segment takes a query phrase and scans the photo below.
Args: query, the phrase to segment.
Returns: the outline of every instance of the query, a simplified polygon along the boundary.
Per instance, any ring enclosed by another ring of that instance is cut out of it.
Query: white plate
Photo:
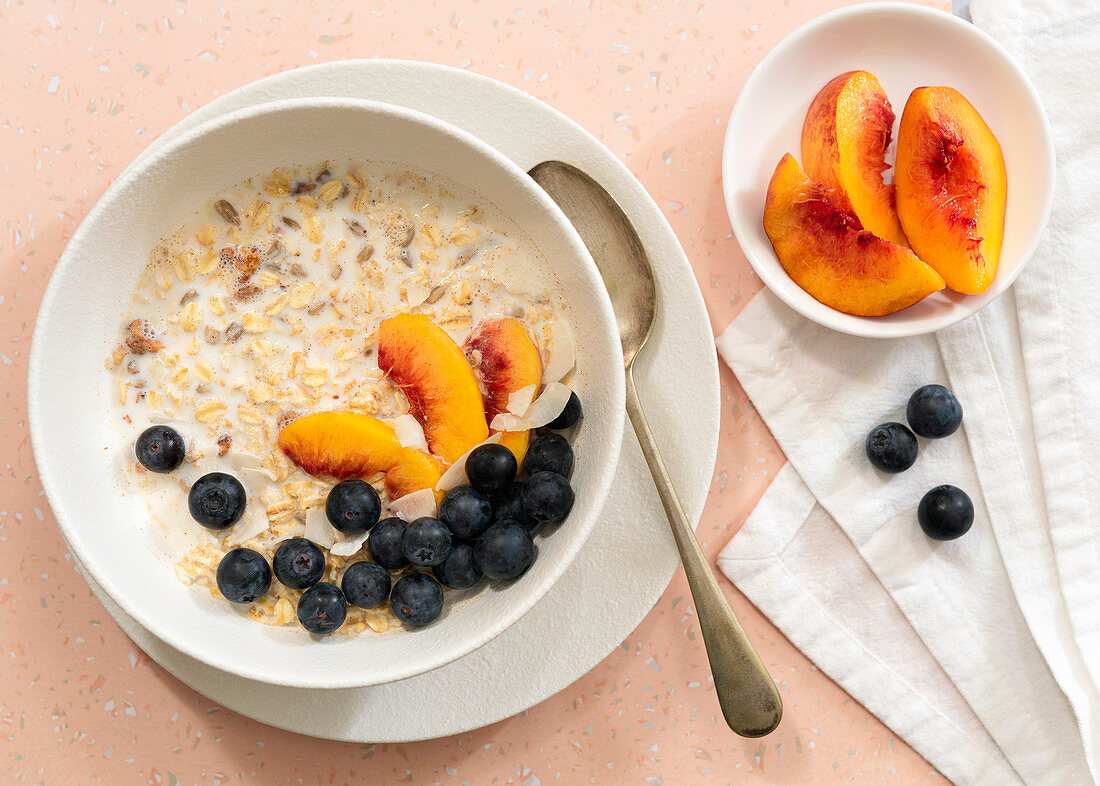
[[[867,3],[824,14],[789,34],[760,62],[743,87],[732,112],[723,146],[723,189],[731,225],[744,252],[763,282],[792,308],[813,321],[841,332],[870,337],[898,337],[932,332],[958,322],[992,302],[1011,286],[1037,245],[1052,205],[1055,165],[1051,130],[1037,93],[1021,69],[998,43],[969,23],[940,10],[903,3]],[[883,317],[861,317],[841,313],[819,302],[795,284],[781,266],[763,229],[762,217],[767,185],[780,158],[788,151],[800,160],[801,128],[806,111],[817,92],[833,77],[857,68],[874,74],[882,85],[898,118],[912,89],[924,85],[948,85],[962,92],[981,114],[1001,143],[1008,177],[1008,195],[1003,246],[997,276],[987,293],[965,296],[943,290],[896,314]]]
[[[220,672],[169,647],[130,620],[90,581],[93,591],[124,630],[151,657],[185,683],[224,706],[265,723],[312,736],[363,742],[402,742],[456,734],[502,720],[548,698],[591,670],[638,625],[664,590],[680,561],[634,433],[627,427],[612,491],[596,528],[568,571],[527,615],[495,639],[469,655],[429,673],[399,682],[367,688],[330,691],[276,687]],[[568,118],[530,96],[488,78],[455,69],[413,62],[374,60],[327,64],[280,74],[240,88],[197,111],[160,137],[145,155],[184,131],[227,112],[281,98],[335,96],[382,100],[432,114],[482,138],[526,170],[542,160],[556,158],[580,166],[605,185],[632,218],[656,266],[662,310],[651,342],[634,366],[643,401],[652,412],[681,412],[690,401],[690,417],[650,419],[689,516],[701,516],[716,458],[720,411],[718,369],[709,320],[689,263],[662,213],[640,184],[609,150]]]

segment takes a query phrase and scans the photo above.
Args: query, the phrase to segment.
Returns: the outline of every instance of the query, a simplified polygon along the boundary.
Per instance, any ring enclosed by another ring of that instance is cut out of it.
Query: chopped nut
[[[307,275],[307,273],[303,266],[299,263],[296,262],[291,265],[290,271],[293,276],[303,277]]]
[[[310,305],[306,312],[311,315],[315,315],[325,308],[325,303],[322,301],[318,301]]]
[[[131,374],[135,374],[139,373],[139,368],[136,360],[131,359],[127,364],[126,368],[127,372]]]
[[[337,265],[332,268],[330,273],[330,277],[334,280],[339,279],[342,273],[343,269],[341,265]]]
[[[246,301],[252,298],[262,290],[260,286],[249,284],[235,289],[234,296],[235,299],[241,301]]]
[[[239,282],[244,283],[259,269],[261,262],[261,258],[256,248],[252,247],[237,247],[234,257],[234,266],[239,273]]]
[[[156,339],[151,324],[146,320],[138,319],[132,321],[128,326],[130,333],[125,342],[127,346],[133,354],[141,354],[155,352],[163,348],[164,344]]]
[[[211,326],[206,326],[204,333],[206,343],[213,345],[220,343],[221,333],[217,329]]]

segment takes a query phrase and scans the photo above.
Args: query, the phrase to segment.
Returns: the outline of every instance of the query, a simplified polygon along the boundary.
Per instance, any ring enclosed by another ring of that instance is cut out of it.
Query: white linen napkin
[[[718,339],[718,346],[790,460],[718,562],[723,571],[823,669],[956,783],[1097,783],[1095,762],[1100,730],[1097,640],[1100,628],[1100,487],[1088,467],[1100,444],[1100,424],[1088,409],[1100,396],[1100,328],[1100,273],[1086,244],[1098,234],[1088,212],[1100,202],[1100,112],[1091,96],[1100,81],[1100,16],[1079,0],[977,2],[971,4],[973,20],[1009,47],[1035,81],[1052,117],[1061,168],[1055,209],[1046,240],[1015,289],[980,315],[935,336],[883,342],[843,336],[803,320],[766,291],[759,294]],[[946,440],[922,441],[918,464],[903,475],[887,478],[870,467],[861,451],[869,427],[886,420],[904,420],[904,403],[912,390],[931,381],[950,385],[964,402],[964,429]],[[963,540],[940,544],[925,538],[915,523],[915,506],[926,490],[945,481],[969,491],[977,509],[974,529]]]

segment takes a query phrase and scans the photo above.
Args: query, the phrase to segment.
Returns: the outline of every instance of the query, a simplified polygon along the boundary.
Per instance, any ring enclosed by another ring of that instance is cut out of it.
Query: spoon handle
[[[761,737],[773,731],[779,724],[782,714],[782,702],[778,690],[726,599],[696,537],[673,486],[640,403],[630,366],[626,374],[626,408],[650,470],[673,532],[694,601],[710,664],[718,699],[726,722],[733,731],[744,737]]]

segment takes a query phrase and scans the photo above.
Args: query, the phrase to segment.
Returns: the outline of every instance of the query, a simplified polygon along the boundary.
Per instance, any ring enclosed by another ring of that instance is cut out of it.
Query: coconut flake
[[[571,392],[569,388],[557,382],[551,382],[545,386],[544,390],[528,409],[524,417],[530,428],[537,428],[548,424],[561,414],[570,399]]]
[[[242,522],[235,526],[229,540],[229,545],[237,545],[245,542],[267,531],[269,524],[265,512],[259,510],[259,505],[252,505],[247,520]]]
[[[521,417],[506,412],[497,414],[490,423],[490,428],[499,432],[507,432],[524,431],[529,430],[530,426],[525,418]]]
[[[575,346],[572,331],[568,324],[563,320],[559,319],[550,325],[550,350],[549,360],[544,368],[542,380],[544,384],[560,381],[575,365]]]
[[[511,414],[521,418],[523,417],[534,399],[537,392],[537,385],[532,384],[519,389],[513,392],[508,398],[506,409]]]
[[[337,556],[350,556],[356,553],[361,548],[368,538],[369,532],[365,532],[360,535],[350,536],[334,544],[330,549],[330,553]]]
[[[306,514],[306,524],[303,536],[323,548],[330,548],[335,544],[336,531],[329,522],[323,507],[315,507],[308,510]]]
[[[437,511],[434,490],[426,488],[408,494],[389,502],[390,508],[401,518],[407,521],[411,521],[423,517],[434,517]]]
[[[422,304],[427,298],[431,292],[431,288],[415,282],[406,283],[406,293],[409,307],[414,308]]]
[[[427,452],[429,450],[423,428],[417,419],[412,414],[405,414],[395,418],[393,426],[398,440],[402,447],[420,450]]]
[[[469,482],[465,470],[466,460],[472,451],[483,445],[499,443],[501,436],[498,432],[472,448],[457,459],[444,473],[435,488],[439,491],[448,491],[454,487]]]

